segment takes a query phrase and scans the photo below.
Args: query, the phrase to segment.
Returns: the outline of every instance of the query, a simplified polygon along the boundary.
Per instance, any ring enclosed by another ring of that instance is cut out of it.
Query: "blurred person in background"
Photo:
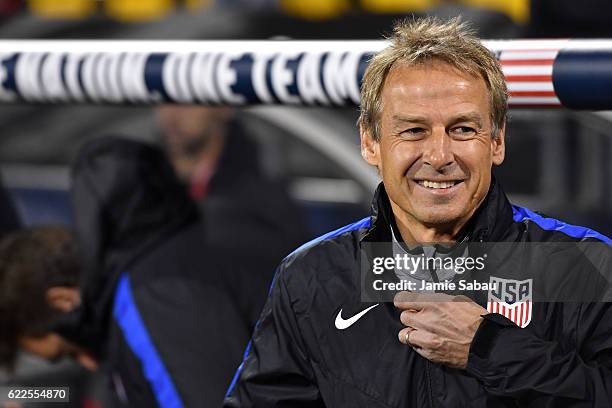
[[[263,259],[271,259],[278,262],[292,250],[308,239],[303,216],[294,202],[289,196],[283,184],[268,177],[261,168],[258,146],[239,120],[240,110],[227,107],[165,105],[156,109],[156,121],[160,131],[165,149],[178,175],[189,187],[190,194],[194,198],[205,215],[207,233],[219,244],[250,253]]]
[[[48,360],[55,361],[67,355],[73,356],[87,368],[95,369],[95,361],[81,348],[58,335],[54,330],[62,315],[78,306],[80,299],[78,286],[79,278],[79,265],[75,239],[70,230],[60,226],[32,227],[7,234],[0,245],[0,365],[10,371],[14,368],[16,357],[20,348]]]
[[[226,389],[263,305],[275,265],[208,239],[200,212],[179,181],[162,151],[150,145],[118,138],[101,138],[86,144],[79,154],[73,170],[73,206],[82,262],[80,306],[66,316],[59,330],[66,337],[94,352],[110,379],[118,397],[127,407],[220,406]],[[253,273],[255,269],[266,270],[267,274]]]

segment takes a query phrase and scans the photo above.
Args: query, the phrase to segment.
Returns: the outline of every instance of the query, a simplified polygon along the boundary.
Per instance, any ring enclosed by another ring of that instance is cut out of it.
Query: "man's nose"
[[[432,134],[425,141],[425,146],[423,154],[423,161],[433,167],[434,169],[439,170],[454,163],[454,155],[451,148],[451,139],[444,128],[434,128]]]

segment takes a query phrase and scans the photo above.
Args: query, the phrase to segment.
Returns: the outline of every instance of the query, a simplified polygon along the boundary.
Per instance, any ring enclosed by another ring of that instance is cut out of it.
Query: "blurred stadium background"
[[[568,0],[282,0],[1,0],[0,5],[0,39],[270,39],[380,39],[395,19],[411,15],[462,16],[473,23],[482,38],[493,39],[526,38],[612,38],[612,3],[604,0],[572,1]],[[506,163],[496,172],[514,202],[576,224],[586,225],[610,236],[612,229],[612,112],[579,112],[563,109],[512,110],[508,133],[508,151]],[[356,125],[357,108],[309,108],[261,106],[247,109],[241,118],[261,147],[263,168],[273,177],[284,180],[306,214],[311,235],[315,236],[367,214],[371,193],[377,181],[376,173],[360,159]],[[159,143],[151,107],[73,105],[63,106],[15,104],[0,106],[0,171],[25,223],[29,225],[62,222],[70,225],[69,166],[79,147],[85,140],[108,134],[119,134]],[[0,381],[21,384],[74,384],[73,406],[112,406],[98,384],[72,363],[66,361],[53,365],[24,354],[15,377],[0,374]]]

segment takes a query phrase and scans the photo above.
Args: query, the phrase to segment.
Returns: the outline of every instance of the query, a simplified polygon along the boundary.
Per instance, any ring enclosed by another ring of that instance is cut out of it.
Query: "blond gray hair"
[[[432,17],[403,21],[396,24],[389,39],[391,44],[374,56],[370,61],[364,75],[361,87],[361,96],[360,115],[358,123],[362,130],[367,132],[377,141],[380,137],[380,117],[382,110],[382,91],[388,74],[396,64],[420,65],[432,61],[441,61],[475,77],[480,77],[484,80],[489,93],[492,130],[491,134],[494,139],[506,122],[508,93],[504,76],[500,65],[495,57],[478,39],[471,28],[458,17],[445,21]]]

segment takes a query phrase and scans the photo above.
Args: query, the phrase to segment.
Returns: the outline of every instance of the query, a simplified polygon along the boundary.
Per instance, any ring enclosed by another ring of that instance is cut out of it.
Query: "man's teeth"
[[[458,182],[454,181],[437,182],[425,180],[422,180],[418,182],[418,183],[423,186],[428,188],[439,189],[444,189],[449,188],[455,185]]]

